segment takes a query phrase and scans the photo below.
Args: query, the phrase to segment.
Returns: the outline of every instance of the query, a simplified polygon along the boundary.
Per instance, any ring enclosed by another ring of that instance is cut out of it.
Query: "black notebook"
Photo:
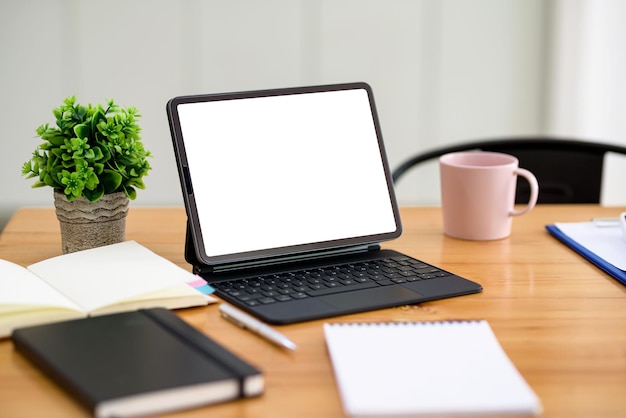
[[[187,259],[220,297],[270,323],[283,324],[480,292],[480,285],[434,266],[390,250],[381,250],[380,243],[401,236],[401,223],[371,88],[365,83],[346,84],[176,97],[168,102],[167,110],[188,220]]]
[[[260,371],[207,337],[166,309],[156,308],[17,329],[12,336],[15,348],[35,364],[91,411],[97,417],[125,417],[155,414],[240,398],[260,395],[264,389],[264,379]]]

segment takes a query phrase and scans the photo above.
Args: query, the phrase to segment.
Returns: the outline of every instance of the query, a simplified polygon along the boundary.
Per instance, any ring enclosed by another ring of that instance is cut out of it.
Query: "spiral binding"
[[[484,319],[452,319],[448,320],[415,321],[394,321],[372,322],[343,322],[327,323],[331,326],[344,327],[363,327],[378,326],[382,327],[395,326],[411,327],[416,326],[434,326],[441,325],[464,324],[478,324],[484,322]]]

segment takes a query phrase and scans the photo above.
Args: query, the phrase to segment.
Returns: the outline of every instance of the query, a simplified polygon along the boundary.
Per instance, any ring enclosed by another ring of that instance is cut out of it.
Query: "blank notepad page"
[[[324,324],[325,338],[345,412],[352,417],[404,417],[422,415],[453,414],[537,414],[541,412],[540,401],[504,352],[486,321],[442,321],[436,322],[344,323]]]

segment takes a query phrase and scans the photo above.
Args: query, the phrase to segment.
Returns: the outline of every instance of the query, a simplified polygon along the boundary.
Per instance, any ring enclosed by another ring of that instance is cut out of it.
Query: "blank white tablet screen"
[[[195,202],[206,254],[211,257],[344,239],[392,232],[397,229],[388,185],[385,177],[379,144],[367,94],[364,89],[344,90],[178,104],[178,111]]]

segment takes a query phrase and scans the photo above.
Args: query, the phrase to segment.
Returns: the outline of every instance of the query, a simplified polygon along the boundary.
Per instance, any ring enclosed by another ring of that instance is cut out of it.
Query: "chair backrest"
[[[542,137],[532,137],[473,141],[436,149],[416,155],[404,162],[391,173],[394,183],[411,168],[421,163],[451,152],[478,150],[507,153],[517,157],[521,167],[529,170],[537,177],[540,189],[538,203],[600,203],[604,156],[608,151],[626,155],[626,147],[610,144],[569,139]],[[529,198],[529,187],[526,181],[518,179],[516,198],[517,203],[527,202]]]

